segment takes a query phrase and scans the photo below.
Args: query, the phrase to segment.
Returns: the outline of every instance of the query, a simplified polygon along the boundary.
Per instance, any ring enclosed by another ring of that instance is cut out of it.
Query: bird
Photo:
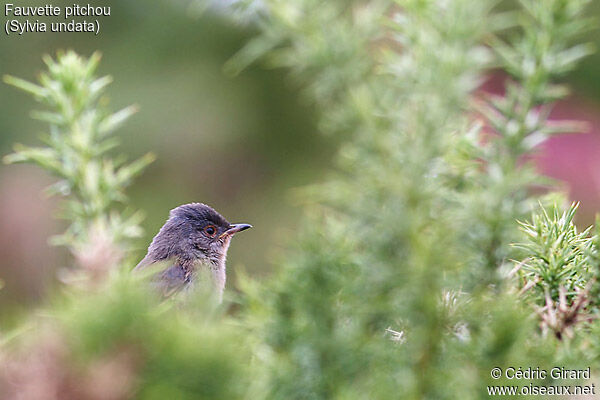
[[[226,281],[226,258],[231,239],[236,233],[249,229],[253,226],[245,223],[231,224],[213,208],[203,203],[189,203],[177,207],[171,210],[168,219],[153,239],[148,248],[146,256],[139,262],[134,271],[160,262],[165,263],[166,268],[155,277],[155,283],[162,292],[163,296],[168,297],[174,293],[193,285],[200,272],[211,272],[202,276],[211,276],[219,301],[221,301]]]

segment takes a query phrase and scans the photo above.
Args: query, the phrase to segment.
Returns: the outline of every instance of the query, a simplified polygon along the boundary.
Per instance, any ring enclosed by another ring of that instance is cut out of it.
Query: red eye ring
[[[217,232],[217,228],[213,225],[208,225],[203,230],[206,235],[212,238],[213,238],[216,236]]]

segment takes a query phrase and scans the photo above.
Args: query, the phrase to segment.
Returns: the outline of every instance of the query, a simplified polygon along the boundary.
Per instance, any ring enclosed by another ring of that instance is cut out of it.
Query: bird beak
[[[252,228],[252,225],[246,224],[232,224],[226,231],[221,234],[219,238],[223,238],[227,236],[232,236],[236,233],[243,231],[247,229]]]

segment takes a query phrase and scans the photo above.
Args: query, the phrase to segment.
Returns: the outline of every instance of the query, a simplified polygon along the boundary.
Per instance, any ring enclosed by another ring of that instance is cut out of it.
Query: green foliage
[[[244,370],[249,361],[243,333],[222,315],[222,310],[215,309],[215,305],[199,292],[182,306],[176,300],[161,304],[156,295],[147,291],[148,281],[132,275],[125,271],[106,285],[105,290],[92,296],[72,297],[61,313],[60,318],[66,328],[65,336],[72,347],[76,363],[91,363],[96,359],[115,352],[124,351],[132,353],[137,376],[133,385],[136,398],[151,399],[175,398],[180,399],[241,399],[246,384]]]
[[[529,187],[540,179],[523,157],[529,155],[539,141],[566,128],[552,126],[546,121],[551,102],[565,93],[552,83],[587,51],[587,47],[569,46],[586,24],[581,24],[585,1],[522,1],[522,10],[498,15],[493,2],[468,0],[373,2],[294,0],[266,0],[257,20],[259,35],[226,66],[233,73],[262,56],[273,66],[289,68],[321,111],[320,125],[324,133],[344,133],[349,140],[340,148],[337,173],[327,181],[298,192],[308,212],[294,249],[283,258],[281,270],[267,283],[244,280],[241,310],[231,318],[220,313],[205,298],[179,299],[183,304],[160,303],[146,292],[147,281],[115,272],[100,288],[83,293],[71,288],[63,302],[57,302],[54,324],[73,350],[65,355],[84,375],[101,361],[123,352],[124,358],[115,370],[133,371],[126,394],[144,398],[371,399],[387,398],[430,399],[487,398],[486,384],[526,385],[529,381],[491,380],[492,367],[572,365],[585,348],[600,348],[588,335],[571,347],[535,329],[540,318],[543,332],[552,330],[556,338],[572,337],[594,309],[590,298],[598,272],[598,237],[577,232],[573,224],[574,207],[565,213],[541,214],[522,226],[529,243],[510,247],[520,233],[515,219],[523,220],[536,200]],[[90,78],[96,62],[68,54],[50,63],[51,78],[41,78],[42,87],[10,78],[17,86],[51,102],[58,112],[44,117],[61,134],[48,148],[11,155],[10,161],[33,161],[61,176],[75,195],[75,208],[90,212],[72,213],[71,244],[86,238],[90,222],[110,219],[108,211],[128,180],[92,180],[94,190],[87,192],[85,174],[107,164],[100,128],[129,112],[102,118],[91,90],[106,82]],[[505,96],[473,101],[473,93],[487,69],[499,64],[512,75]],[[536,284],[526,297],[516,294],[513,282],[500,274],[518,247],[527,254],[519,272],[524,280]],[[512,28],[502,41],[494,36],[507,20]],[[61,96],[50,95],[51,82],[59,82]],[[80,153],[79,136],[89,139],[87,151]],[[595,324],[587,324],[581,335],[599,330]],[[66,165],[76,165],[75,174],[67,175]],[[129,179],[138,169],[124,167]],[[472,121],[475,108],[484,120]],[[530,301],[540,317],[531,313]]]
[[[533,215],[532,223],[521,223],[522,229],[530,242],[519,246],[529,255],[528,259],[523,261],[521,267],[522,275],[528,285],[533,285],[542,297],[547,290],[554,301],[558,299],[560,286],[565,289],[570,304],[578,289],[583,289],[591,276],[588,255],[591,249],[592,241],[589,235],[591,228],[579,233],[573,221],[577,207],[573,205],[561,215],[556,207],[550,215],[542,207],[542,213]]]
[[[493,56],[482,43],[494,34],[489,30],[513,14],[494,15],[491,2],[445,1],[403,1],[385,8],[383,23],[362,37],[362,46],[347,52],[330,52],[327,66],[355,65],[367,54],[372,63],[361,78],[337,81],[308,49],[319,48],[319,43],[345,43],[355,36],[351,23],[366,7],[362,3],[332,2],[322,5],[307,0],[292,3],[266,2],[264,30],[247,51],[270,49],[266,59],[284,67],[291,63],[317,104],[326,101],[322,127],[328,133],[342,127],[354,137],[340,151],[338,178],[303,191],[312,213],[300,238],[299,250],[284,262],[283,270],[271,286],[272,294],[259,291],[251,309],[260,309],[263,317],[256,330],[264,345],[260,347],[260,358],[269,369],[262,385],[265,398],[450,398],[487,398],[485,387],[491,367],[515,364],[543,366],[561,359],[550,344],[539,349],[530,342],[536,335],[534,320],[495,270],[509,263],[512,250],[509,245],[519,234],[515,219],[524,217],[536,203],[529,186],[541,181],[531,167],[519,160],[533,149],[532,137],[565,130],[564,126],[551,131],[539,106],[550,102],[546,88],[561,71],[544,61],[518,67],[533,70],[519,75],[509,85],[506,99],[493,98],[479,108],[496,133],[482,143],[482,124],[471,124],[464,111],[472,109],[471,93]],[[532,29],[551,42],[545,53],[551,57],[561,54],[577,32],[563,27],[578,18],[563,19],[561,8],[566,2],[557,1],[544,4],[525,3],[516,37],[535,47]],[[526,60],[529,49],[516,39],[505,44],[494,38],[492,49],[499,60],[509,51]],[[331,123],[331,114],[343,116],[351,124]],[[319,29],[309,23],[313,14],[319,15]],[[313,85],[320,86],[331,97],[314,90]],[[302,23],[289,23],[288,12]],[[508,101],[509,107],[496,107],[499,101]],[[273,36],[286,39],[282,42],[271,42]],[[477,371],[477,379],[467,378]]]
[[[47,107],[49,111],[34,111],[31,116],[49,124],[48,133],[41,137],[47,147],[15,146],[15,153],[3,158],[6,163],[29,163],[36,164],[59,178],[58,182],[49,188],[49,193],[61,195],[69,199],[65,202],[62,216],[70,222],[69,230],[54,240],[55,244],[68,245],[75,254],[89,252],[92,243],[105,239],[121,254],[131,249],[131,239],[140,235],[141,214],[137,213],[127,215],[117,211],[116,203],[125,201],[124,188],[155,158],[150,154],[126,165],[124,157],[111,158],[107,153],[119,144],[113,133],[137,110],[133,105],[111,114],[104,108],[107,101],[103,96],[106,87],[113,79],[108,76],[98,78],[94,75],[101,57],[97,52],[87,60],[71,51],[58,54],[57,61],[48,56],[43,58],[49,71],[40,74],[38,85],[10,76],[4,76],[4,81],[30,94],[39,102]]]
[[[346,133],[354,129],[354,124],[362,122],[356,120],[356,116],[372,117],[368,100],[361,97],[371,95],[363,84],[376,73],[374,69],[373,54],[369,47],[382,31],[380,21],[384,12],[389,6],[389,2],[377,0],[361,4],[341,1],[320,2],[316,1],[282,1],[265,3],[262,11],[257,16],[257,24],[261,29],[261,35],[252,40],[225,65],[226,72],[235,74],[260,57],[266,57],[270,66],[287,68],[297,77],[302,78],[306,85],[305,90],[307,97],[319,107],[328,109],[321,122],[324,132]]]
[[[561,213],[556,206],[550,214],[542,207],[541,211],[533,215],[531,223],[520,223],[528,241],[516,245],[524,250],[527,257],[516,265],[522,280],[520,294],[525,294],[541,317],[542,327],[545,331],[550,330],[562,340],[565,336],[572,339],[577,329],[583,343],[583,348],[586,352],[589,325],[598,313],[598,294],[600,290],[598,279],[598,233],[591,235],[592,227],[578,233],[573,221],[577,208],[576,204]]]
[[[467,147],[471,150],[469,157],[481,159],[486,170],[482,175],[474,173],[469,176],[474,186],[464,201],[469,210],[473,210],[478,218],[472,230],[473,242],[476,247],[485,249],[484,257],[478,262],[489,268],[496,268],[514,257],[509,244],[517,240],[513,222],[515,218],[524,219],[536,206],[535,198],[530,193],[531,186],[545,184],[527,162],[524,166],[522,160],[547,138],[554,134],[581,131],[581,125],[573,122],[549,123],[548,117],[554,101],[569,93],[564,86],[555,83],[556,79],[573,67],[579,59],[590,52],[590,44],[571,44],[591,24],[584,16],[585,5],[590,2],[561,0],[542,2],[525,0],[521,2],[522,10],[518,15],[518,24],[505,34],[505,40],[492,35],[489,41],[500,67],[511,75],[503,95],[490,95],[485,102],[475,102],[475,106],[495,133],[489,136],[487,145]],[[468,211],[467,219],[473,214]]]
[[[8,342],[11,351],[8,357],[6,343],[0,351],[0,362],[4,368],[0,372],[0,395],[3,399],[24,398],[40,393],[45,396],[55,393],[62,399],[84,400],[103,399],[146,399],[151,400],[168,398],[185,399],[242,399],[248,385],[246,368],[250,360],[248,348],[243,331],[239,329],[200,292],[182,302],[172,301],[164,303],[155,293],[147,291],[149,283],[146,277],[123,272],[110,276],[98,290],[86,292],[71,289],[55,301],[42,320],[33,317],[29,322],[27,334],[21,333]]]

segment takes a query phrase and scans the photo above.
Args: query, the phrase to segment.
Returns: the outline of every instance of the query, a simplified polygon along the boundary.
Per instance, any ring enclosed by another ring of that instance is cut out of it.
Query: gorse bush
[[[566,335],[571,339],[574,335],[574,329],[594,320],[598,313],[598,238],[598,234],[590,235],[591,227],[579,233],[573,222],[577,206],[573,205],[561,214],[556,208],[550,213],[543,207],[540,213],[533,215],[531,222],[521,224],[528,241],[517,245],[525,250],[528,257],[518,263],[517,268],[521,279],[521,292],[533,303],[536,310],[540,315],[544,332],[552,331],[560,340]]]
[[[573,130],[577,125],[548,123],[548,114],[553,102],[567,93],[554,82],[590,50],[588,46],[572,44],[587,26],[584,1],[523,1],[519,9],[504,13],[494,10],[495,2],[466,0],[374,2],[268,0],[253,8],[259,34],[225,66],[234,73],[262,58],[272,66],[288,68],[320,111],[320,127],[325,134],[344,134],[334,175],[329,180],[298,191],[308,212],[295,245],[282,260],[280,270],[265,283],[242,278],[241,309],[228,316],[200,295],[160,304],[146,289],[144,277],[131,277],[125,264],[100,286],[85,292],[69,287],[52,308],[51,329],[59,339],[33,340],[34,355],[52,346],[57,361],[47,368],[66,371],[47,386],[61,391],[62,398],[96,398],[97,369],[121,378],[104,398],[335,399],[395,398],[422,399],[488,398],[487,384],[528,385],[530,381],[493,380],[489,372],[495,367],[598,366],[597,313],[599,235],[577,231],[573,223],[575,208],[539,212],[539,205],[550,201],[533,193],[530,187],[543,181],[526,159],[536,146],[551,135]],[[129,110],[106,117],[97,108],[95,93],[104,81],[92,77],[97,58],[87,60],[68,52],[50,65],[39,87],[9,77],[10,82],[51,103],[57,113],[42,115],[55,133],[48,149],[21,149],[8,161],[33,161],[61,177],[75,196],[71,242],[86,241],[91,221],[129,221],[107,231],[111,241],[118,244],[123,233],[138,223],[111,211],[125,184],[145,165],[147,159],[119,169],[101,156],[108,147],[101,134],[105,125],[116,125]],[[9,366],[7,398],[15,398],[15,384],[31,380],[30,359],[12,349],[26,344],[31,335],[20,335],[8,343],[3,360]],[[503,97],[474,93],[490,69],[499,67],[509,73]],[[84,126],[87,148],[75,144]],[[48,90],[63,87],[56,101]]]
[[[136,107],[131,106],[111,114],[101,104],[107,102],[103,92],[113,79],[108,76],[99,78],[94,75],[101,57],[97,52],[88,59],[83,59],[73,52],[59,53],[56,61],[49,56],[43,57],[49,71],[39,76],[39,85],[10,76],[4,76],[5,82],[27,92],[50,110],[44,111],[33,111],[32,117],[48,123],[48,132],[43,137],[46,147],[15,146],[15,153],[3,158],[6,163],[34,163],[61,179],[47,190],[52,194],[59,194],[67,198],[63,206],[62,217],[71,222],[67,232],[54,238],[54,243],[68,246],[79,259],[80,263],[89,268],[104,268],[106,265],[91,265],[90,253],[106,257],[99,262],[116,264],[131,248],[131,240],[141,235],[141,214],[119,212],[116,204],[125,200],[124,190],[139,173],[153,160],[154,156],[149,154],[127,165],[124,156],[112,158],[106,154],[120,143],[113,133],[135,112]]]
[[[18,335],[5,343],[0,354],[0,396],[4,399],[126,399],[133,398],[156,399],[168,397],[180,399],[242,399],[247,381],[246,367],[250,359],[243,335],[235,326],[212,307],[202,304],[206,299],[200,297],[183,309],[175,303],[162,303],[148,292],[148,280],[131,276],[128,270],[111,277],[94,291],[79,291],[71,289],[45,313],[45,318],[33,318],[26,323],[27,334]]]
[[[483,116],[496,135],[492,135],[488,146],[476,146],[474,156],[484,161],[486,170],[484,174],[478,174],[471,182],[481,185],[487,190],[480,190],[482,186],[476,186],[473,195],[474,203],[465,202],[477,210],[483,210],[478,219],[483,225],[474,231],[478,238],[474,242],[486,250],[484,264],[491,268],[496,268],[510,256],[510,243],[516,240],[513,218],[524,216],[534,205],[530,191],[531,185],[543,183],[528,163],[524,165],[519,161],[535,150],[536,146],[554,134],[581,130],[581,125],[571,122],[548,122],[548,117],[555,100],[565,96],[568,91],[564,86],[554,82],[557,78],[574,68],[576,62],[592,51],[589,44],[571,44],[575,39],[590,26],[590,21],[584,17],[583,11],[588,1],[553,1],[549,2],[521,1],[522,11],[519,15],[519,24],[505,35],[505,41],[491,35],[489,42],[500,67],[509,74],[510,79],[506,82],[504,96],[489,96],[484,104],[478,104],[476,108]]]
[[[573,221],[577,207],[573,206],[561,214],[555,208],[550,216],[544,208],[540,214],[534,215],[532,223],[522,223],[522,229],[529,239],[529,243],[520,245],[530,257],[523,261],[521,267],[522,274],[526,281],[526,287],[531,286],[551,296],[554,300],[558,299],[561,286],[571,296],[579,289],[583,289],[591,277],[591,266],[587,258],[590,253],[592,242],[589,234],[590,228],[582,232],[578,232]]]
[[[525,218],[537,203],[530,186],[542,180],[523,159],[548,135],[573,130],[573,126],[546,123],[551,103],[566,92],[552,82],[589,51],[588,45],[570,45],[586,26],[582,18],[585,2],[524,2],[515,26],[514,14],[494,14],[491,2],[400,2],[396,4],[299,1],[294,3],[266,2],[262,23],[263,33],[237,57],[241,64],[259,49],[269,49],[265,54],[270,63],[291,68],[307,84],[307,92],[323,110],[323,129],[329,133],[341,128],[354,136],[340,150],[338,179],[305,191],[309,201],[317,200],[297,254],[292,254],[274,284],[257,330],[267,347],[259,349],[270,370],[263,384],[269,398],[439,398],[487,397],[486,384],[493,366],[532,365],[541,366],[561,358],[551,345],[530,342],[538,336],[529,313],[499,272],[513,267],[511,258],[518,255],[510,244],[520,237],[516,219]],[[471,98],[487,67],[501,65],[511,76],[504,96]],[[470,119],[468,110],[480,111],[483,123]],[[490,31],[508,23],[511,29],[506,33]],[[312,26],[314,13],[327,20]],[[586,273],[578,269],[577,280]]]

